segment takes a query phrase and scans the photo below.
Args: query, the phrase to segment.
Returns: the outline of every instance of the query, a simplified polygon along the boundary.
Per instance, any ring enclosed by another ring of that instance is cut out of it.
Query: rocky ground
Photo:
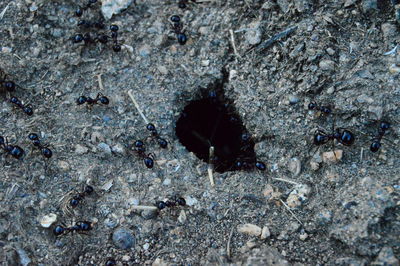
[[[103,265],[112,258],[119,265],[212,265],[216,264],[253,265],[327,264],[332,265],[398,265],[400,253],[400,166],[399,138],[400,132],[400,60],[398,26],[393,1],[355,0],[326,1],[306,0],[246,1],[220,0],[191,3],[184,9],[178,8],[178,1],[137,1],[104,23],[119,25],[118,37],[123,43],[121,52],[113,52],[111,44],[75,44],[69,38],[80,32],[74,12],[84,1],[17,0],[0,2],[0,47],[1,69],[20,86],[13,93],[1,92],[1,134],[24,149],[26,154],[21,160],[5,154],[0,157],[0,260],[5,265]],[[215,173],[215,187],[210,186],[206,164],[182,146],[175,133],[175,125],[184,107],[222,81],[224,93],[253,137],[257,158],[267,164],[267,171],[250,170]],[[335,145],[337,156],[331,155],[332,147],[329,143],[318,148],[313,145],[313,134],[318,127],[330,133],[332,125],[349,129],[357,137],[353,146]],[[126,93],[131,90],[148,120],[153,122],[169,143],[168,149],[162,149],[151,139],[145,123]],[[86,234],[69,234],[57,237],[51,231],[57,223],[69,226],[81,220],[93,222],[93,229]],[[137,210],[138,205],[151,205],[174,195],[184,196],[187,206],[168,208],[161,211]],[[145,140],[147,150],[155,153],[155,166],[148,170],[132,147],[136,139]],[[379,153],[370,153],[369,144],[378,131],[378,120],[391,122],[391,128],[386,132]],[[189,41],[179,46],[168,19],[176,14],[180,15]],[[78,106],[75,101],[80,95],[95,96],[100,92],[110,98],[110,105]],[[32,132],[39,133],[41,141],[53,149],[53,158],[45,159],[26,137]],[[67,203],[72,196],[80,192],[87,183],[95,190],[73,209]],[[34,116],[28,116],[7,101],[12,94],[34,108]],[[311,101],[332,108],[332,114],[324,115],[306,108]],[[101,16],[98,3],[84,15],[91,19]],[[51,226],[47,228],[43,217],[51,214]],[[106,6],[103,13],[113,12]],[[229,74],[223,81],[223,71]]]

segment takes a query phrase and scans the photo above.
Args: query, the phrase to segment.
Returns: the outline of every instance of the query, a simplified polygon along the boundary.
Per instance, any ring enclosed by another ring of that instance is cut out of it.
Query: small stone
[[[316,214],[316,220],[318,224],[322,225],[326,225],[332,222],[333,215],[331,211],[327,210],[322,210],[322,211]]]
[[[394,64],[392,64],[389,68],[389,72],[392,74],[396,74],[400,73],[400,67]]]
[[[145,250],[148,250],[150,246],[150,244],[149,243],[145,243],[143,246],[144,251]]]
[[[202,60],[201,62],[201,66],[206,67],[210,65],[210,60]]]
[[[124,146],[123,145],[118,143],[119,144],[114,145],[111,149],[112,152],[116,154],[125,155],[126,151]]]
[[[319,66],[322,70],[327,71],[333,71],[335,68],[335,63],[331,60],[321,60],[319,64]]]
[[[303,184],[299,184],[298,186],[297,184],[289,195],[286,201],[287,205],[291,208],[296,208],[301,206],[308,201],[308,195],[311,191],[311,188],[307,185]]]
[[[249,249],[252,249],[253,248],[257,245],[255,241],[249,240],[251,241],[247,241],[246,243],[246,247]]]
[[[101,188],[101,190],[103,190],[107,192],[108,192],[113,185],[113,180],[110,180],[106,182]]]
[[[161,74],[166,75],[168,74],[168,69],[164,66],[161,65],[157,67],[158,70]]]
[[[89,149],[88,148],[83,146],[79,144],[78,143],[75,147],[75,153],[79,154],[80,155],[87,153]]]
[[[118,14],[122,11],[126,9],[131,5],[134,0],[101,0],[102,4],[101,11],[103,15],[103,17],[107,20],[111,19],[112,16],[116,14]]]
[[[66,171],[70,170],[70,166],[69,166],[68,162],[64,161],[58,161],[58,165],[59,169],[63,170],[61,171]]]
[[[33,3],[32,4],[29,9],[31,11],[29,12],[34,12],[38,10],[38,7],[35,2]]]
[[[262,229],[261,235],[261,239],[263,240],[269,238],[271,234],[269,228],[266,226],[265,225]]]
[[[188,206],[193,206],[197,204],[198,203],[197,199],[190,196],[186,196],[185,199],[187,207]]]
[[[399,265],[399,261],[395,256],[391,247],[383,247],[380,252],[377,258],[372,264],[373,265],[397,265],[397,266]]]
[[[324,152],[322,155],[323,162],[326,163],[336,163],[342,159],[343,155],[343,150],[336,150],[334,151]]]
[[[319,163],[315,161],[310,161],[310,166],[313,171],[317,171],[320,167],[320,163]]]
[[[334,49],[330,48],[327,48],[326,51],[329,55],[333,56],[335,53]]]
[[[356,0],[346,0],[344,4],[345,9],[346,8],[351,6],[355,4],[356,2]]]
[[[268,198],[270,198],[272,194],[274,191],[273,187],[271,186],[273,185],[267,184],[266,188],[263,191],[263,195]]]
[[[261,235],[262,230],[259,226],[252,224],[240,224],[242,225],[238,225],[237,229],[239,233],[242,233],[257,237]]]
[[[298,103],[300,100],[296,95],[291,95],[288,97],[289,103],[289,104],[293,105]]]
[[[40,218],[39,223],[40,221],[41,226],[45,228],[49,228],[57,219],[57,215],[52,213],[49,214],[44,216]]]
[[[291,159],[290,160],[288,164],[288,170],[295,176],[299,175],[301,171],[301,161],[297,158],[295,157]]]
[[[300,234],[299,237],[300,240],[304,241],[308,238],[308,234],[305,232],[304,232]]]
[[[166,186],[170,186],[172,182],[171,179],[167,178],[163,181],[163,185]]]
[[[131,232],[128,230],[124,228],[120,228],[116,230],[115,230],[112,237],[113,242],[117,248],[122,249],[128,249],[133,247],[135,243],[135,239]]]
[[[178,217],[178,221],[182,224],[184,224],[186,222],[187,218],[186,214],[184,210],[182,210],[181,209],[180,214]]]
[[[125,256],[122,256],[122,261],[127,262],[129,262],[131,259],[131,257],[127,255],[123,255]]]
[[[262,34],[260,28],[260,22],[256,21],[258,22],[249,23],[251,24],[246,28],[249,28],[249,30],[247,30],[245,36],[246,42],[250,45],[255,45],[260,43]]]
[[[24,266],[28,266],[31,262],[31,260],[28,255],[26,251],[20,248],[17,248],[17,251],[19,258],[20,265]]]
[[[108,218],[105,219],[104,222],[105,225],[110,228],[114,228],[118,226],[119,222],[118,217],[117,219],[116,215],[112,215],[112,217]]]
[[[103,142],[102,142],[98,144],[97,147],[106,154],[109,155],[111,155],[112,152],[110,146],[107,144]]]
[[[148,220],[155,219],[158,215],[158,211],[156,210],[144,210],[141,212],[141,216],[146,220]]]

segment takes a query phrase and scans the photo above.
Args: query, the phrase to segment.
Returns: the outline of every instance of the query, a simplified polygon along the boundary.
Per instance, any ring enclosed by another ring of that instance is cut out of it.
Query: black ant
[[[330,141],[335,139],[340,143],[346,146],[351,146],[355,141],[355,137],[353,133],[348,130],[339,128],[338,128],[331,133],[332,134],[328,134],[324,131],[319,129],[315,132],[314,137],[314,144],[318,146],[325,144]]]
[[[187,4],[189,4],[189,0],[179,0],[178,5],[179,8],[183,9],[187,7]],[[190,0],[191,2],[196,3],[196,0]]]
[[[108,258],[105,264],[105,266],[113,266],[117,265],[117,264],[116,260],[112,258]]]
[[[111,37],[105,34],[100,34],[93,38],[90,33],[81,34],[81,33],[75,35],[71,38],[73,43],[79,43],[83,42],[87,44],[98,42],[103,44],[107,44],[110,38],[113,40],[113,44],[112,48],[114,52],[118,52],[122,50],[121,44],[118,40],[118,33],[119,27],[116,25],[111,25],[110,27],[111,33]],[[77,25],[88,27],[94,26],[98,28],[103,27],[105,25],[100,22],[95,23],[91,23],[86,21],[82,21]]]
[[[74,208],[87,196],[93,193],[94,192],[94,188],[91,186],[90,185],[86,185],[83,191],[84,192],[81,192],[72,197],[72,198],[69,202],[70,206],[73,208]]]
[[[118,41],[118,33],[119,27],[116,25],[110,25],[111,35],[112,40],[113,38],[113,44],[114,42],[112,49],[115,51],[113,52],[117,52],[121,51],[121,46],[119,42]]]
[[[90,8],[95,4],[97,3],[97,0],[89,0],[85,6],[83,7],[79,7],[75,10],[75,14],[77,17],[81,17],[82,16],[84,11]]]
[[[372,140],[372,142],[370,146],[370,151],[375,153],[376,152],[380,149],[381,145],[381,141],[386,132],[391,126],[390,122],[382,121],[379,124],[378,133]]]
[[[178,42],[180,45],[184,45],[187,41],[187,37],[183,30],[183,25],[181,22],[181,18],[177,15],[172,15],[170,19],[172,23],[171,27],[172,31],[176,34]]]
[[[7,77],[7,76],[4,71],[0,69],[0,91],[5,91],[10,92],[14,91],[17,85],[12,81],[6,79]]]
[[[146,167],[149,168],[153,168],[154,164],[154,154],[150,153],[146,155],[145,152],[145,146],[143,142],[144,141],[138,140],[134,142],[134,148],[137,152],[143,159],[143,161]]]
[[[153,137],[155,137],[158,143],[161,148],[166,148],[168,144],[168,142],[164,139],[160,137],[156,129],[154,124],[150,123],[148,123],[146,127],[151,133]]]
[[[251,135],[247,133],[243,133],[241,136],[241,149],[240,147],[241,154],[236,162],[234,166],[236,170],[249,170],[253,168],[255,166],[258,170],[262,171],[266,171],[266,166],[264,162],[258,161],[257,162],[255,158],[244,158],[243,154],[249,153],[248,152],[248,151],[253,149],[254,145],[254,141],[252,139]]]
[[[310,110],[316,110],[321,112],[322,114],[327,115],[331,114],[332,111],[330,107],[328,106],[322,106],[318,104],[314,101],[313,101],[309,103],[308,108]]]
[[[41,152],[43,156],[47,158],[51,158],[52,156],[52,151],[48,148],[47,147],[42,145],[39,139],[39,136],[35,133],[30,133],[28,136],[29,140],[31,140],[33,145],[39,149],[40,149]]]
[[[1,148],[8,154],[17,159],[20,159],[24,154],[24,150],[20,147],[16,145],[9,145],[7,139],[6,139],[2,136],[0,136],[0,148]]]
[[[101,104],[108,105],[109,103],[109,99],[105,96],[100,93],[98,93],[95,99],[94,99],[90,97],[84,96],[80,96],[76,101],[76,102],[78,105],[82,105],[82,104],[86,103],[89,105],[99,104],[99,101]]]
[[[166,201],[157,201],[155,204],[156,207],[160,210],[161,210],[167,207],[174,207],[178,205],[181,206],[186,206],[186,200],[182,197],[174,197],[174,199],[169,199]]]
[[[74,226],[69,227],[65,227],[61,225],[57,225],[53,230],[54,235],[57,236],[65,235],[71,232],[86,233],[84,232],[90,231],[93,227],[92,228],[92,223],[87,221],[77,221]]]
[[[11,103],[16,105],[18,107],[23,110],[23,112],[29,116],[33,115],[33,110],[31,106],[32,105],[25,105],[16,97],[12,97],[10,100]]]

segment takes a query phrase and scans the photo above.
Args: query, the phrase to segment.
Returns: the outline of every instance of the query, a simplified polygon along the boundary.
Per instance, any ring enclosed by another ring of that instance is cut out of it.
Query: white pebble
[[[49,214],[44,216],[40,218],[40,221],[39,221],[42,227],[47,228],[49,228],[57,219],[57,215],[52,213]]]
[[[259,226],[252,224],[240,224],[242,225],[238,225],[237,230],[240,233],[249,234],[247,235],[257,236],[257,237],[261,235],[262,231],[262,230]]]

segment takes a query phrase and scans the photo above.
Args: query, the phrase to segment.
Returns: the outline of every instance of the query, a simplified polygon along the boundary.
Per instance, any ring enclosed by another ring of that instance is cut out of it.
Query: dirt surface
[[[120,265],[212,265],[216,264],[253,265],[325,264],[332,265],[397,265],[400,254],[400,166],[399,140],[400,130],[400,51],[394,50],[399,40],[394,8],[389,1],[379,1],[376,9],[371,1],[317,1],[313,0],[241,1],[213,1],[188,5],[187,9],[179,9],[176,1],[138,1],[106,23],[119,25],[119,38],[125,40],[122,52],[115,53],[109,44],[74,44],[68,38],[80,32],[73,14],[78,4],[74,1],[1,1],[0,10],[7,8],[1,19],[0,44],[1,69],[20,86],[14,93],[1,93],[1,135],[23,148],[27,154],[19,160],[5,154],[0,157],[0,259],[4,265],[102,265],[112,257]],[[175,124],[183,108],[192,100],[199,99],[206,89],[222,80],[224,68],[229,75],[223,89],[254,139],[257,158],[267,164],[267,171],[233,171],[215,174],[215,187],[210,186],[206,164],[184,148],[176,137]],[[318,127],[330,134],[333,123],[354,133],[357,141],[349,147],[338,144],[333,148],[343,150],[342,160],[330,164],[322,153],[333,150],[329,143],[316,149],[312,136]],[[145,123],[126,94],[130,89],[133,93],[148,120],[152,121],[170,145],[162,150],[150,136]],[[150,205],[175,195],[185,197],[188,206],[169,208],[156,212],[135,210],[136,205]],[[52,230],[56,224],[70,225],[83,220],[93,222],[93,229],[86,235],[77,233],[54,237]],[[132,147],[136,139],[144,139],[148,151],[155,154],[155,167],[148,170]],[[388,121],[393,125],[386,133],[379,153],[369,152],[371,139],[378,131],[377,119]],[[188,39],[186,45],[178,45],[175,34],[170,32],[170,15],[180,14]],[[94,97],[100,92],[110,98],[110,105],[77,106],[75,101],[81,95]],[[41,141],[54,151],[53,157],[47,160],[30,143],[27,137],[30,132],[39,133]],[[73,194],[81,192],[85,184],[93,185],[95,192],[73,209],[67,205]],[[7,101],[12,94],[35,108],[31,118]],[[322,116],[306,108],[311,101],[332,107],[332,115]],[[40,218],[51,213],[57,214],[57,221],[49,228],[41,227]],[[270,38],[288,29],[292,31],[267,42]],[[100,88],[98,81],[99,74],[105,88]]]

